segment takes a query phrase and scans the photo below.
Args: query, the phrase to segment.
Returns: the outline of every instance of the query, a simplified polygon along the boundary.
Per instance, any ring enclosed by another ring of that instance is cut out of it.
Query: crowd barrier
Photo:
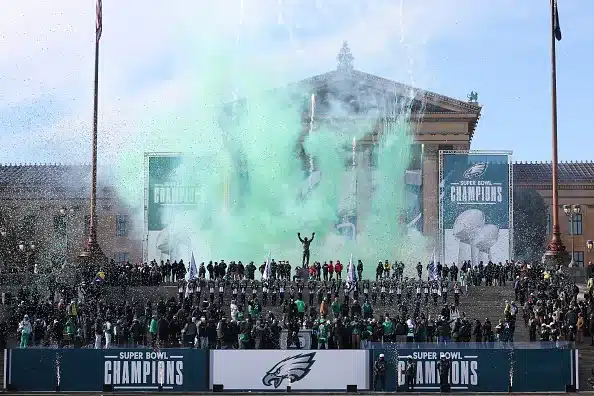
[[[458,348],[454,344],[440,348],[423,347],[419,348],[390,346],[365,350],[252,350],[138,349],[6,349],[4,356],[5,369],[4,384],[6,389],[16,391],[108,392],[151,391],[179,392],[232,391],[306,391],[361,391],[374,389],[373,363],[382,352],[387,363],[386,391],[406,391],[405,367],[409,356],[416,360],[416,390],[424,392],[439,392],[439,374],[436,363],[444,356],[451,362],[449,381],[453,392],[562,392],[576,388],[578,383],[577,349],[540,349]]]

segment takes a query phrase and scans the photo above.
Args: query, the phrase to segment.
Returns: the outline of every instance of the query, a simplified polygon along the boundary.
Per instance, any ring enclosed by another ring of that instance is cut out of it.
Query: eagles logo
[[[313,352],[312,353],[300,354],[283,359],[270,369],[262,379],[262,383],[266,386],[274,386],[275,389],[279,387],[283,382],[286,379],[293,383],[302,379],[309,373],[312,366],[315,362],[314,358],[317,353]]]
[[[483,162],[482,163],[478,163],[474,164],[464,172],[464,178],[469,179],[474,179],[482,176],[486,171],[489,163]]]

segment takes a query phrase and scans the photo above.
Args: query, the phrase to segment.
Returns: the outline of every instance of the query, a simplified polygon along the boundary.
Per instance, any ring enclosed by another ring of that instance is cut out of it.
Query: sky
[[[236,52],[236,58],[248,67],[266,70],[270,78],[261,84],[264,90],[335,69],[336,55],[344,40],[348,41],[359,70],[463,100],[475,90],[484,109],[472,143],[472,149],[512,150],[516,161],[548,161],[551,157],[550,1],[489,0],[176,0],[169,2],[150,0],[103,0],[103,35],[100,43],[99,118],[99,161],[104,164],[116,159],[122,142],[149,125],[140,121],[147,114],[174,112],[192,98],[187,80],[200,78],[200,57],[206,43]],[[93,102],[95,0],[20,0],[5,3],[0,18],[0,145],[0,163],[89,163]],[[557,43],[559,143],[561,161],[592,160],[590,105],[590,94],[594,89],[591,72],[594,68],[594,3],[590,0],[558,0],[563,40]]]

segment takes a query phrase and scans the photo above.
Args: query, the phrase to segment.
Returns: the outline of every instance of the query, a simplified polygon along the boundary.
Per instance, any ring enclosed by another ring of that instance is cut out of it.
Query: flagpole
[[[97,224],[96,207],[97,173],[97,142],[98,120],[98,91],[99,69],[99,50],[100,34],[102,27],[101,3],[99,2],[97,8],[97,18],[95,49],[94,78],[94,99],[93,120],[92,143],[92,162],[91,187],[90,210],[90,219],[88,240],[81,256],[90,260],[101,260],[104,258],[103,253],[97,241],[96,224]]]
[[[550,4],[551,28],[550,38],[551,42],[551,76],[552,132],[552,209],[553,220],[552,235],[543,258],[543,262],[548,263],[552,266],[567,264],[567,252],[561,237],[559,224],[558,193],[558,139],[557,134],[558,130],[557,125],[557,92],[556,69],[556,40],[560,39],[560,32],[558,24],[558,11],[556,5],[556,0],[551,0]]]

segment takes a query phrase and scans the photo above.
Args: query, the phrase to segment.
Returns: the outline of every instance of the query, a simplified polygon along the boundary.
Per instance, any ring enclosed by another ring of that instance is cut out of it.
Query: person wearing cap
[[[406,379],[407,391],[411,392],[415,389],[414,388],[416,381],[416,367],[417,369],[416,361],[411,357],[409,357],[406,364]]]
[[[386,379],[386,366],[385,357],[382,352],[374,364],[374,384],[373,386],[375,391],[381,390],[383,392],[385,391]],[[381,389],[378,389],[377,385],[378,379],[381,384]]]

